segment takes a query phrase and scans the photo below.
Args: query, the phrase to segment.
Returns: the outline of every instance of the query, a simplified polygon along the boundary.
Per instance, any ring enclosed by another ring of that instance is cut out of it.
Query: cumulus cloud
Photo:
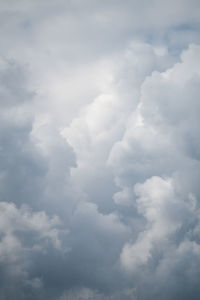
[[[181,281],[188,282],[187,268],[191,269],[190,276],[194,276],[188,283],[185,289],[187,296],[185,296],[179,285],[173,288],[171,294],[165,294],[164,299],[180,297],[195,297],[189,289],[194,289],[199,293],[195,278],[197,270],[193,271],[193,260],[199,261],[199,238],[194,234],[199,226],[199,206],[198,202],[199,192],[196,177],[199,172],[199,158],[194,152],[198,153],[198,118],[196,114],[198,107],[198,86],[200,61],[198,57],[199,53],[199,46],[192,45],[180,56],[183,60],[164,72],[154,72],[144,82],[141,87],[141,96],[136,115],[131,116],[130,125],[125,133],[124,138],[113,147],[110,158],[111,163],[117,165],[115,168],[119,185],[123,187],[122,192],[116,194],[117,203],[127,205],[127,198],[130,206],[133,200],[138,213],[145,219],[143,227],[131,241],[125,244],[121,254],[121,264],[126,271],[136,273],[140,270],[153,270],[157,281],[157,271],[159,276],[167,278],[171,285],[171,278],[177,270],[181,270],[182,274]],[[191,266],[183,266],[188,254],[191,258]],[[168,261],[169,257],[171,261],[176,261],[176,267]],[[195,142],[195,152],[190,148]],[[147,295],[141,292],[142,298],[146,299]],[[132,185],[132,194],[129,192]],[[155,284],[153,279],[150,285]],[[192,63],[195,56],[195,64]]]
[[[135,80],[132,72],[133,83],[117,78],[113,79],[112,94],[98,96],[62,133],[73,148],[77,157],[77,166],[72,175],[72,180],[79,184],[87,193],[88,200],[97,202],[100,209],[104,199],[96,200],[90,187],[95,182],[94,177],[105,173],[101,178],[108,195],[111,188],[113,193],[112,198],[116,205],[111,205],[108,209],[115,209],[131,232],[129,240],[124,244],[120,256],[121,270],[133,278],[137,285],[140,280],[145,285],[153,286],[161,278],[168,278],[171,285],[170,276],[175,276],[174,272],[182,271],[182,281],[188,281],[188,275],[187,268],[192,268],[189,276],[193,276],[193,261],[190,266],[182,268],[189,254],[195,262],[199,260],[199,239],[194,233],[199,228],[198,191],[199,161],[198,154],[198,113],[199,73],[200,68],[199,51],[199,45],[190,45],[188,49],[181,54],[181,60],[170,67],[172,61],[166,52],[160,57],[160,52],[150,46],[140,45],[140,57],[137,52],[138,46],[128,49],[128,61],[133,62],[133,73],[135,70],[135,58],[140,69],[137,73],[142,75]],[[178,284],[172,290],[171,294],[167,293],[164,299],[182,297],[184,293]],[[187,297],[193,297],[190,290],[194,289],[199,293],[195,278],[189,281],[186,290]],[[132,104],[128,100],[125,87],[129,86],[133,97]],[[142,299],[146,299],[148,294],[142,292],[137,289],[136,300],[140,292]],[[144,55],[149,63],[143,71],[142,59]],[[160,282],[160,288],[153,292],[151,298],[154,292],[160,294],[164,284]],[[148,280],[150,269],[154,272],[154,279]],[[109,174],[112,181],[104,181],[103,177]],[[169,264],[169,258],[176,261],[176,269],[173,264]],[[148,275],[143,278],[142,273],[145,269]],[[149,57],[149,50],[153,55],[153,59]],[[114,189],[110,187],[114,180]],[[126,213],[129,208],[132,213]],[[157,70],[157,61],[160,69]],[[116,187],[121,188],[116,192]],[[93,162],[91,167],[91,158]]]
[[[136,271],[139,266],[147,264],[152,257],[154,251],[158,248],[158,251],[164,252],[172,247],[168,243],[179,249],[185,244],[190,245],[192,251],[198,256],[200,248],[199,247],[198,240],[193,239],[194,237],[193,233],[196,231],[196,221],[198,224],[199,216],[199,212],[196,206],[196,200],[192,194],[188,195],[188,199],[184,200],[177,195],[175,193],[172,180],[167,178],[165,179],[158,177],[153,177],[141,184],[136,184],[134,189],[136,194],[140,198],[137,198],[137,207],[140,214],[144,216],[147,222],[143,231],[138,236],[136,242],[131,245],[126,243],[121,255],[122,264],[130,271]],[[183,237],[181,233],[186,221],[188,224],[188,228],[185,228],[186,232],[185,231]],[[180,234],[178,244],[176,238]]]
[[[199,299],[200,291],[198,282],[200,270],[200,241],[199,178],[200,174],[199,121],[200,64],[199,27],[199,4],[197,0],[171,1],[100,1],[27,1],[3,1],[0,5],[1,16],[0,77],[0,277],[0,296],[1,300],[22,299],[30,300],[101,299],[110,300]]]

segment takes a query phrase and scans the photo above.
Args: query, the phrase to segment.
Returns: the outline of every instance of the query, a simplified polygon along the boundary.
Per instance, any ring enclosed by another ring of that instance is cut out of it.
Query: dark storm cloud
[[[199,122],[200,51],[199,42],[199,1],[97,1],[85,0],[61,1],[2,1],[0,5],[1,14],[0,113],[0,299],[5,300],[17,299],[36,300],[70,300],[103,299],[108,300],[199,299],[200,243],[199,177],[200,173]]]

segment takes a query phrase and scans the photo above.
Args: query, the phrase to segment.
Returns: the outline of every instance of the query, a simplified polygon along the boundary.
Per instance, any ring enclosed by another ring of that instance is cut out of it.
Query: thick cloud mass
[[[200,92],[200,43],[199,32],[200,6],[197,0],[171,1],[98,1],[94,0],[52,1],[4,1],[0,3],[1,26],[0,65],[0,300],[103,300],[182,300],[187,299],[196,300],[200,299],[200,190],[199,186],[200,170],[199,98]]]

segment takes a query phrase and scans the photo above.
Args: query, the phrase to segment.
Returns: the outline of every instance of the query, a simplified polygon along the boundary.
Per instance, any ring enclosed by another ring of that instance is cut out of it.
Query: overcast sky
[[[0,0],[0,230],[0,300],[200,300],[200,98],[200,0]]]

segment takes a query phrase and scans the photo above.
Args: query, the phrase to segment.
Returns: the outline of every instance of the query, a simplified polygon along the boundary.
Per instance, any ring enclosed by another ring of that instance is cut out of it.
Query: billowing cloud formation
[[[199,179],[200,175],[199,114],[200,73],[199,1],[138,1],[64,1],[21,1],[3,1],[0,5],[1,14],[0,109],[0,290],[1,300],[21,299],[32,300],[63,300],[67,299],[80,300],[91,299],[95,300],[200,299],[199,281],[200,269],[200,236]]]

